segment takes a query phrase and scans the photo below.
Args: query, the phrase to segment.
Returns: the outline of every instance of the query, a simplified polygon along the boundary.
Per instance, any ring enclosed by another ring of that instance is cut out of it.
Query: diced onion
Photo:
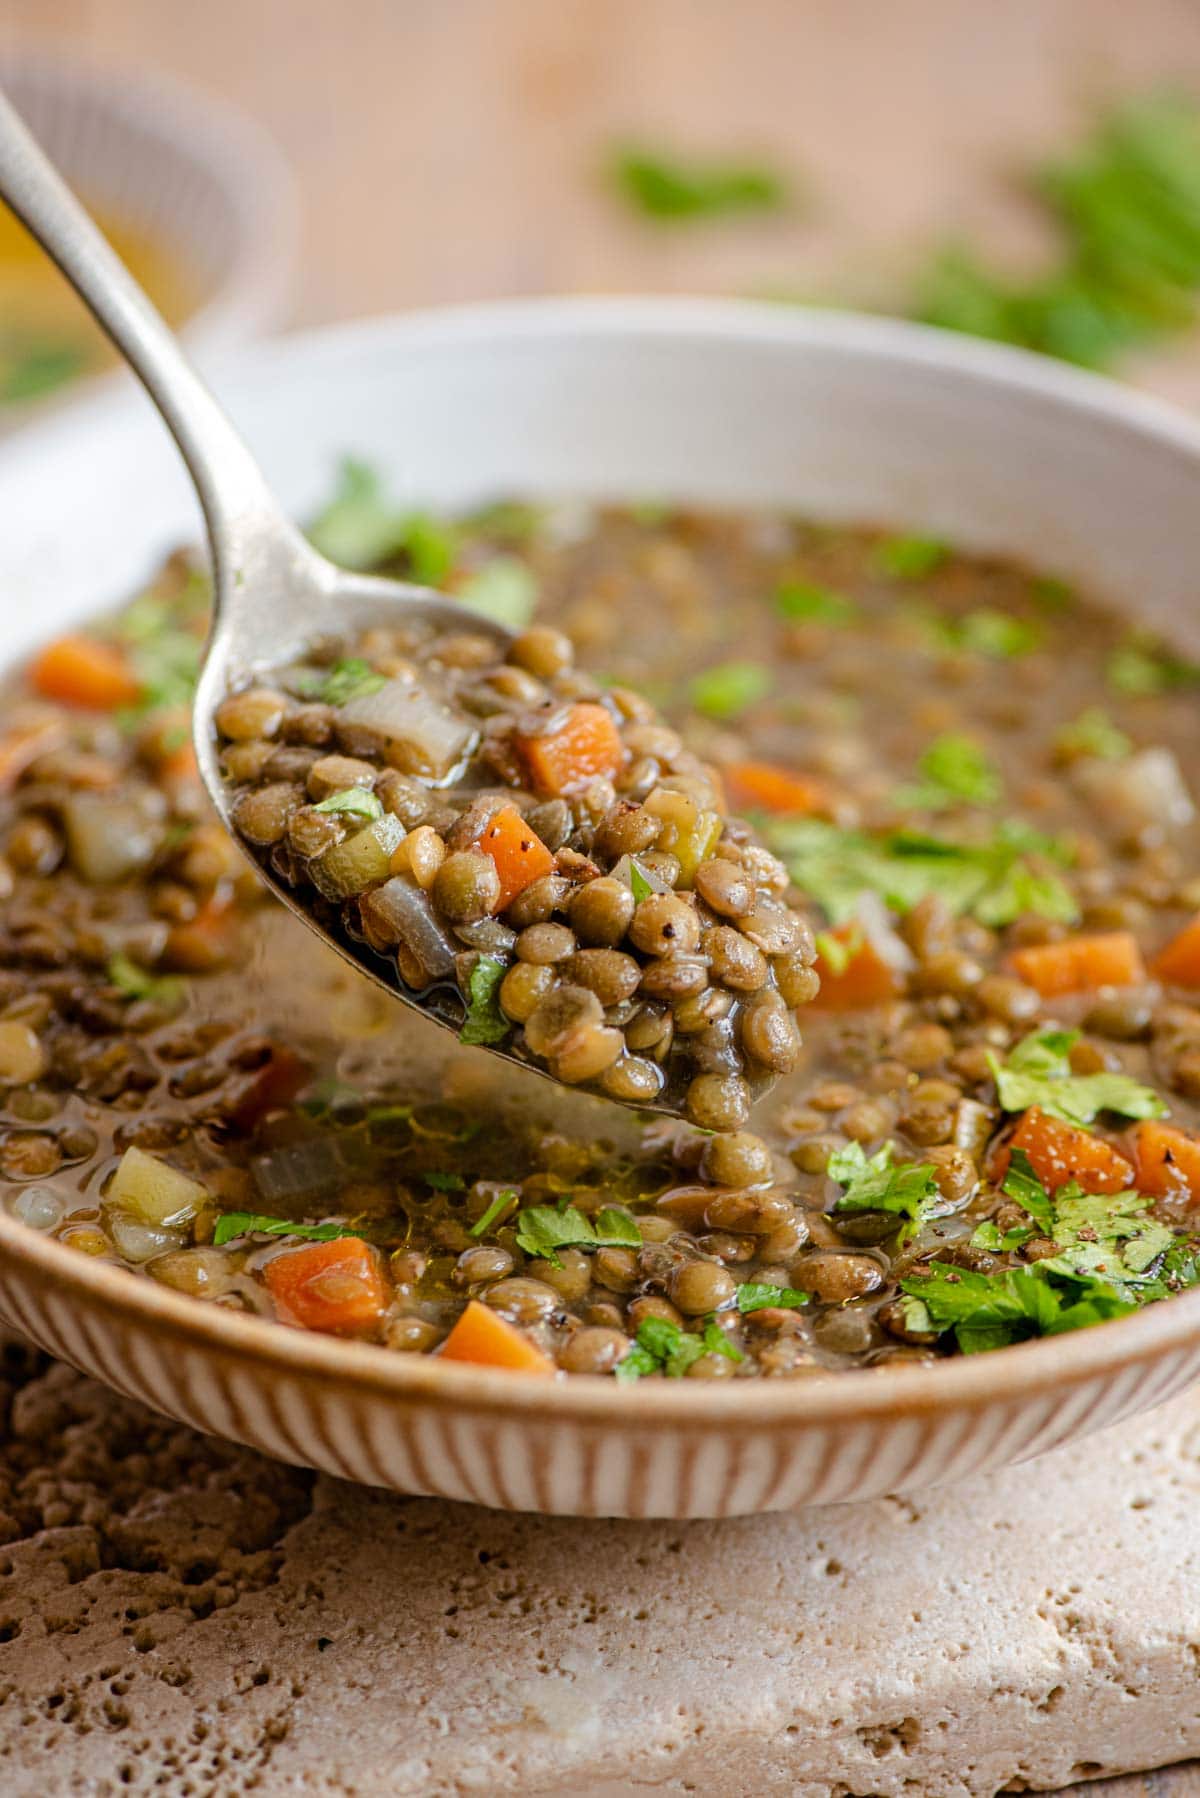
[[[455,969],[455,946],[436,917],[428,896],[413,882],[403,876],[394,876],[363,899],[360,907],[363,925],[369,941],[381,948],[402,944],[426,977],[426,984],[452,976]]]
[[[402,771],[439,781],[451,775],[465,759],[475,741],[475,729],[448,709],[411,676],[397,676],[378,689],[353,699],[339,712],[338,729],[342,741],[351,753],[380,752],[390,765]]]
[[[1165,747],[1152,747],[1141,750],[1120,764],[1089,759],[1079,764],[1074,777],[1087,798],[1116,830],[1135,835],[1148,828],[1171,830],[1187,826],[1195,815],[1194,803],[1175,754]]]
[[[148,1225],[178,1225],[190,1220],[209,1197],[208,1191],[202,1184],[134,1145],[126,1150],[105,1192],[105,1204]]]

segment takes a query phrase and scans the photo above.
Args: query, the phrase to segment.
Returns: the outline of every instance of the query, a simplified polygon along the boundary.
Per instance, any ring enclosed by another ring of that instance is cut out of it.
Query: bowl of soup
[[[199,350],[227,347],[276,323],[288,296],[295,257],[297,210],[290,174],[267,134],[234,109],[156,79],[111,73],[49,56],[15,52],[0,59],[0,84],[118,252],[174,328]],[[115,366],[112,350],[76,295],[13,213],[0,208],[0,420],[13,421],[34,403]]]
[[[439,584],[518,633],[503,663],[468,630],[432,644],[397,630],[310,645],[238,686],[215,721],[243,848],[215,825],[189,762],[188,707],[209,605],[193,498],[146,411],[129,395],[47,422],[0,454],[8,534],[0,810],[0,1315],[56,1354],[191,1424],[366,1482],[520,1509],[637,1516],[722,1515],[871,1496],[1018,1460],[1158,1402],[1190,1381],[1200,1359],[1200,1005],[1194,568],[1200,432],[1165,406],[1047,362],[900,324],[705,301],[525,303],[354,325],[266,347],[225,366],[216,385],[288,503],[335,559]],[[423,944],[458,971],[460,1039],[393,1003],[275,902],[254,870],[267,861],[408,979]],[[387,697],[415,664],[448,681],[490,772],[465,796],[398,746]],[[696,1096],[683,1119],[637,1110],[681,1066]],[[554,1087],[486,1052],[525,1042],[558,1076]]]

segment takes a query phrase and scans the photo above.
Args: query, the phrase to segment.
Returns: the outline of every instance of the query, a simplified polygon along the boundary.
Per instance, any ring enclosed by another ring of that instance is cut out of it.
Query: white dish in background
[[[0,55],[0,84],[63,176],[103,216],[116,217],[177,253],[198,289],[198,302],[181,332],[195,353],[205,355],[232,347],[280,323],[289,300],[297,263],[299,218],[296,189],[287,165],[273,141],[253,120],[229,105],[163,79],[105,69],[43,53],[14,51]]]
[[[1162,404],[1044,360],[899,323],[717,302],[587,300],[529,303],[367,322],[260,347],[226,364],[215,383],[285,501],[302,515],[327,492],[336,457],[349,450],[377,463],[401,497],[452,509],[498,496],[660,497],[767,507],[937,531],[970,548],[1000,550],[1089,585],[1194,648],[1200,639],[1200,428]],[[553,1384],[311,1335],[201,1304],[61,1247],[0,1213],[0,1315],[64,1358],[185,1421],[350,1478],[519,1509],[642,1516],[720,1515],[858,1498],[960,1477],[1028,1456],[1162,1401],[1200,1373],[1200,1292],[1182,1295],[1113,1324],[930,1367],[887,1367],[816,1382],[650,1382],[631,1387],[581,1376]],[[62,625],[129,592],[164,550],[199,534],[198,512],[174,452],[146,403],[125,393],[88,401],[0,446],[0,654],[7,660]]]

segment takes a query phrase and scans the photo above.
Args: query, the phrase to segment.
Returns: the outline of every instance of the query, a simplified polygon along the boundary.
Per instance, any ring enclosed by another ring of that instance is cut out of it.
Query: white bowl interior
[[[216,384],[287,505],[302,515],[327,492],[337,457],[349,451],[377,462],[400,497],[447,508],[499,495],[644,496],[796,508],[812,514],[937,530],[969,546],[1006,551],[1093,586],[1178,636],[1196,635],[1200,570],[1200,430],[1165,406],[1045,361],[900,324],[718,302],[565,300],[367,322],[260,347],[221,366]],[[84,402],[0,447],[0,609],[6,653],[22,650],[62,623],[131,589],[160,553],[199,534],[199,513],[178,459],[147,402],[134,391]]]

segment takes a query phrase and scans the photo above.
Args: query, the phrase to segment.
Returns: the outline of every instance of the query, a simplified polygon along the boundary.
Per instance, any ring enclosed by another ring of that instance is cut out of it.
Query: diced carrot
[[[1186,987],[1200,986],[1200,914],[1196,915],[1151,961],[1151,971],[1156,978],[1168,984]]]
[[[266,1060],[249,1074],[243,1083],[228,1096],[220,1108],[221,1121],[228,1128],[242,1135],[250,1135],[269,1113],[288,1108],[311,1077],[310,1064],[286,1045],[273,1044]]]
[[[48,645],[32,664],[29,678],[35,690],[44,696],[67,704],[95,710],[111,710],[134,703],[139,698],[140,684],[123,653],[113,645],[85,635],[67,635]]]
[[[899,972],[880,955],[858,923],[849,922],[826,933],[834,942],[844,946],[849,959],[819,954],[815,966],[821,982],[819,993],[811,1002],[814,1007],[832,1011],[858,1010],[885,1003],[896,996],[902,986]]]
[[[494,909],[501,912],[532,882],[551,872],[555,866],[554,856],[513,806],[505,806],[492,816],[479,839],[479,848],[492,859],[501,881],[500,897]]]
[[[40,756],[59,746],[65,738],[65,727],[60,717],[44,717],[34,722],[14,727],[0,738],[0,793],[10,792],[30,764]]]
[[[725,765],[723,772],[730,806],[736,810],[763,810],[775,814],[807,816],[828,808],[830,797],[827,787],[815,777],[797,773],[765,761],[743,761]]]
[[[170,752],[159,766],[159,774],[169,783],[181,782],[198,778],[198,766],[193,744],[189,741]]]
[[[1047,998],[1109,986],[1137,985],[1145,980],[1146,973],[1140,950],[1134,936],[1128,930],[1074,935],[1057,942],[1020,948],[1011,953],[1009,963],[1018,977]]]
[[[470,1300],[441,1347],[440,1354],[443,1359],[542,1375],[552,1375],[555,1371],[553,1363],[513,1325],[488,1306],[476,1300]]]
[[[265,1265],[264,1278],[281,1320],[306,1329],[343,1334],[361,1333],[376,1323],[387,1302],[385,1282],[376,1252],[369,1244],[353,1236],[309,1244],[277,1254]]]
[[[1110,1142],[1047,1114],[1037,1107],[1031,1107],[1022,1117],[1014,1134],[993,1158],[990,1172],[993,1179],[1000,1182],[1006,1174],[1013,1150],[1023,1150],[1040,1182],[1052,1193],[1073,1179],[1089,1193],[1116,1193],[1133,1187],[1135,1173],[1129,1161]]]
[[[516,750],[537,791],[547,796],[561,796],[577,792],[598,776],[612,776],[623,764],[625,752],[613,718],[603,704],[582,702],[573,706],[558,730],[544,734],[517,735]]]
[[[235,915],[231,908],[231,897],[227,886],[212,893],[190,921],[171,926],[162,958],[164,967],[173,972],[198,973],[213,971],[227,963],[234,947]]]
[[[1200,1199],[1200,1140],[1183,1130],[1156,1120],[1140,1122],[1135,1132],[1134,1143],[1137,1189],[1153,1197],[1184,1193]]]

